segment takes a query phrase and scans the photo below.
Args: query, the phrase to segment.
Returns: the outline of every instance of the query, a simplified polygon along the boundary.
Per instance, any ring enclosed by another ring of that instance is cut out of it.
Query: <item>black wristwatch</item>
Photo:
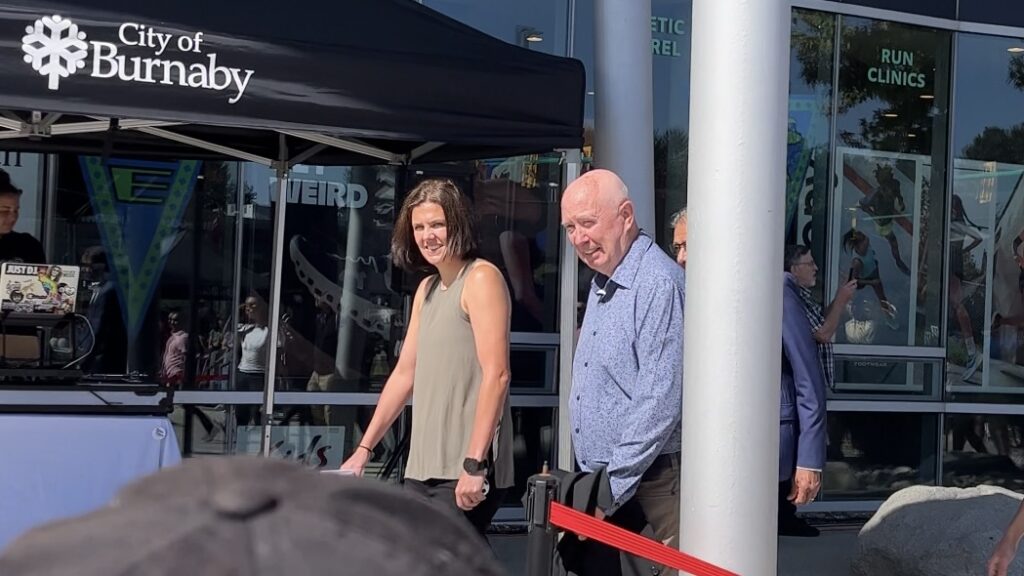
[[[463,462],[463,469],[469,474],[473,474],[486,473],[490,464],[485,460],[478,460],[466,457]]]

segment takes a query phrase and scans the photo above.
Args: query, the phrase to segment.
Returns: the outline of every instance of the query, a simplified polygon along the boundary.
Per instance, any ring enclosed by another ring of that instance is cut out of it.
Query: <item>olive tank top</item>
[[[463,469],[462,464],[467,452],[476,415],[478,397],[482,382],[482,375],[469,316],[463,309],[461,303],[466,274],[478,263],[474,261],[465,266],[451,286],[444,288],[436,274],[427,281],[427,292],[420,311],[414,374],[410,447],[405,477],[417,480],[457,480]],[[513,486],[512,424],[509,399],[507,393],[492,444],[489,459],[492,463],[495,489]]]

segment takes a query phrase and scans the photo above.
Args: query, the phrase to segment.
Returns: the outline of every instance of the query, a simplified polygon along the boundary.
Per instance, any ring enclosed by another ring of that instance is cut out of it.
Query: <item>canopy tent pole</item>
[[[440,142],[428,142],[419,146],[410,152],[409,157],[410,162],[418,159],[443,146],[446,143]]]
[[[445,145],[445,143],[432,141],[418,146],[408,156],[392,153],[364,143],[313,132],[280,130],[275,132],[280,136],[287,135],[319,144],[300,154],[294,159],[285,161],[289,167],[302,163],[329,147],[360,154],[396,165],[411,162]],[[33,136],[59,136],[104,132],[110,129],[110,118],[91,116],[95,120],[63,123],[56,123],[62,114],[50,113],[34,122],[22,121],[9,111],[2,111],[0,115],[0,128],[6,128],[7,132],[0,132],[0,139],[26,138]],[[130,119],[120,119],[117,126],[121,130],[133,130],[178,143],[266,166],[273,166],[276,162],[269,158],[164,129],[168,127],[189,125],[183,122]]]
[[[302,131],[280,130],[280,133],[299,138],[331,146],[336,148],[361,154],[382,160],[392,164],[405,164],[407,159],[400,155],[396,154],[356,141],[329,136],[318,133]]]
[[[271,447],[270,440],[274,407],[274,396],[277,362],[277,350],[279,343],[280,299],[282,281],[287,200],[289,166],[287,146],[285,137],[282,133],[279,137],[279,160],[272,165],[276,168],[278,190],[274,215],[271,280],[268,308],[267,367],[264,391],[264,416],[262,420],[262,432],[261,451],[264,456],[269,456]]]
[[[575,461],[571,439],[569,413],[572,377],[572,364],[576,340],[578,285],[579,262],[573,246],[569,241],[563,227],[559,226],[560,250],[559,275],[560,279],[559,304],[559,399],[558,422],[557,455],[558,467],[563,470],[575,470]],[[564,151],[564,186],[561,192],[581,174],[581,152],[578,148]]]
[[[160,137],[165,139],[227,155],[232,156],[266,166],[274,166],[276,163],[268,158],[212,143],[159,128],[147,127],[139,127],[135,129],[141,132]],[[279,161],[286,166],[287,159]]]
[[[58,113],[49,113],[44,117],[40,115],[37,121],[27,122],[19,119],[8,111],[4,111],[0,120],[0,128],[6,128],[8,132],[0,132],[0,139],[26,138],[34,136],[54,136],[104,132],[110,129],[110,119],[92,115],[93,121],[70,122],[61,124],[55,123],[62,115]],[[131,119],[120,119],[117,126],[123,130],[147,127],[160,128],[185,124],[180,122]]]

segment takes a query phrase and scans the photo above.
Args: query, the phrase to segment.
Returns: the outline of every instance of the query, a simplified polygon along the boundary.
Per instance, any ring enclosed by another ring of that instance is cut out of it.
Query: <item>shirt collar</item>
[[[642,229],[633,242],[623,259],[615,269],[610,279],[616,286],[629,289],[634,281],[639,270],[644,255],[652,245],[653,241]],[[596,286],[605,285],[608,278],[598,272],[594,280]]]
[[[788,272],[784,272],[784,286],[794,291],[798,294],[801,294],[802,288],[798,282],[793,274],[787,271]]]

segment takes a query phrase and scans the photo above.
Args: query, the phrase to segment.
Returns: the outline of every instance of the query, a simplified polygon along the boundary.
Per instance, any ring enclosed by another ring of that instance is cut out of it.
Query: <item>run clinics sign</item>
[[[203,32],[177,35],[137,23],[125,22],[118,27],[117,42],[88,40],[87,34],[69,19],[58,15],[40,17],[33,24],[26,27],[22,42],[23,60],[41,75],[47,77],[49,90],[59,90],[60,80],[80,72],[99,79],[118,79],[122,81],[206,89],[227,93],[228,104],[236,104],[243,96],[255,71],[219,65],[216,52],[204,53]],[[150,52],[149,56],[130,56],[120,53],[127,48],[140,49]]]
[[[924,88],[926,84],[926,77],[924,73],[916,70],[914,62],[915,56],[913,51],[884,48],[880,50],[879,64],[868,69],[867,76],[868,80],[873,83],[918,88]]]

